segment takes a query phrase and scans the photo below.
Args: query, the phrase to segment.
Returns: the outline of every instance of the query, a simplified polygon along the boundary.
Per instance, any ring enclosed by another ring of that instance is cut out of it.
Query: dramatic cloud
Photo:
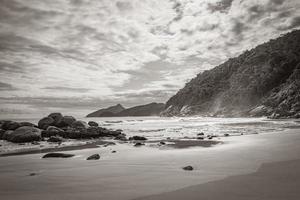
[[[16,109],[34,112],[36,108],[43,109],[54,108],[58,110],[73,109],[92,109],[109,105],[115,103],[122,103],[127,106],[155,101],[165,101],[187,82],[198,73],[211,68],[244,51],[279,35],[298,28],[300,24],[300,2],[296,0],[173,0],[166,1],[154,0],[103,0],[99,1],[89,0],[0,0],[0,78],[1,101],[0,113],[19,113]]]

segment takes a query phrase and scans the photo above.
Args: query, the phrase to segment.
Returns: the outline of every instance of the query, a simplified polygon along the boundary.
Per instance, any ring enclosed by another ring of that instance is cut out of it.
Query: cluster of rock
[[[91,121],[87,123],[81,120],[77,120],[71,116],[64,116],[60,113],[53,113],[39,120],[38,125],[33,124],[28,122],[17,122],[8,120],[4,120],[0,121],[0,139],[5,140],[16,143],[34,142],[35,141],[46,140],[50,142],[62,142],[65,138],[70,139],[88,139],[104,137],[112,137],[118,140],[127,140],[126,135],[122,133],[122,130],[111,130],[101,127],[99,127],[98,123]]]

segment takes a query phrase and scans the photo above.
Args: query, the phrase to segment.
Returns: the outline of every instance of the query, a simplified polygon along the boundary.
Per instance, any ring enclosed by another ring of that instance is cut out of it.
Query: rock
[[[0,129],[0,140],[2,140],[3,136],[6,131],[2,129]]]
[[[65,133],[64,130],[61,129],[54,126],[48,126],[47,130],[43,131],[42,132],[41,136],[44,137],[49,137],[58,135],[59,136],[65,137]]]
[[[98,154],[94,154],[90,156],[86,159],[89,160],[99,160],[100,159],[100,155]]]
[[[136,147],[141,146],[146,144],[139,142],[138,142],[133,145]]]
[[[61,113],[52,113],[47,116],[50,117],[54,120],[53,124],[54,126],[58,126],[61,122],[63,117]]]
[[[64,140],[62,137],[58,136],[52,136],[46,141],[49,142],[63,142]]]
[[[188,171],[192,171],[194,168],[191,166],[185,166],[187,167],[183,167],[182,169]]]
[[[75,139],[79,139],[83,138],[86,133],[87,130],[83,128],[81,129],[72,128],[68,128],[65,132],[66,138]]]
[[[204,140],[204,137],[197,137],[198,140]]]
[[[38,126],[41,130],[42,129],[46,130],[48,127],[48,126],[53,125],[55,121],[54,120],[53,118],[49,117],[46,117],[42,118],[40,121],[39,119]]]
[[[74,154],[59,153],[49,153],[45,154],[42,158],[69,158],[75,156]]]
[[[146,140],[148,139],[142,136],[132,136],[134,137],[130,137],[129,140]]]
[[[202,132],[200,133],[198,133],[197,136],[203,136],[205,134]]]
[[[20,124],[18,122],[10,121],[5,121],[2,125],[2,129],[7,130],[15,130],[20,127]]]
[[[114,150],[110,153],[116,153],[116,151]]]
[[[20,123],[20,127],[25,126],[37,127],[38,126],[34,124],[29,122],[20,122],[19,125]]]
[[[24,126],[17,129],[12,133],[9,136],[8,140],[12,142],[19,143],[29,142],[38,141],[41,139],[41,130],[37,128],[28,126]]]
[[[226,137],[231,136],[227,133],[225,133],[224,136]]]
[[[29,176],[35,176],[39,174],[32,172],[34,173],[30,173]]]
[[[214,135],[207,135],[208,140],[209,139],[212,139],[217,136]]]
[[[98,128],[99,127],[92,126],[86,129],[86,135],[85,133],[84,138],[98,138],[100,135]]]
[[[161,140],[159,144],[161,145],[165,145],[166,143],[162,141]]]
[[[78,128],[80,129],[81,128],[87,129],[89,127],[87,123],[83,121],[77,120],[79,121],[74,121],[71,125],[72,129],[73,128],[79,129]]]
[[[116,135],[115,140],[126,141],[127,141],[126,135],[122,134],[121,134],[117,136]]]
[[[89,121],[88,124],[90,126],[94,127],[98,127],[100,125],[98,123],[93,121]]]
[[[71,126],[72,123],[76,121],[76,119],[74,117],[70,116],[63,116],[61,120],[60,124],[59,124],[56,126],[60,128],[63,127]]]
[[[9,140],[9,139],[11,135],[14,131],[10,130],[8,130],[4,132],[2,136],[2,140]]]

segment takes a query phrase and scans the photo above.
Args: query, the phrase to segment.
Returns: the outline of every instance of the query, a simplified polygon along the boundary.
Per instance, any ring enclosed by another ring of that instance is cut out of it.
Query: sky
[[[153,102],[165,102],[189,81],[199,73],[212,68],[232,57],[239,55],[244,51],[278,36],[300,27],[300,0],[294,0],[0,0],[0,117],[9,114],[17,116],[21,116],[35,113],[39,115],[55,111],[70,113],[82,113],[119,103],[127,107]]]

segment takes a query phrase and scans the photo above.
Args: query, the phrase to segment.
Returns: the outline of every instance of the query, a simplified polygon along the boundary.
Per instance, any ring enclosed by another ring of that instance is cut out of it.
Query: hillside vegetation
[[[230,59],[224,63],[210,70],[205,71],[190,81],[175,95],[168,100],[166,104],[166,108],[161,114],[164,116],[189,115],[238,116],[270,116],[274,118],[285,117],[299,117],[300,113],[300,30],[296,30],[285,35],[258,46],[250,51],[247,51],[235,58]]]

